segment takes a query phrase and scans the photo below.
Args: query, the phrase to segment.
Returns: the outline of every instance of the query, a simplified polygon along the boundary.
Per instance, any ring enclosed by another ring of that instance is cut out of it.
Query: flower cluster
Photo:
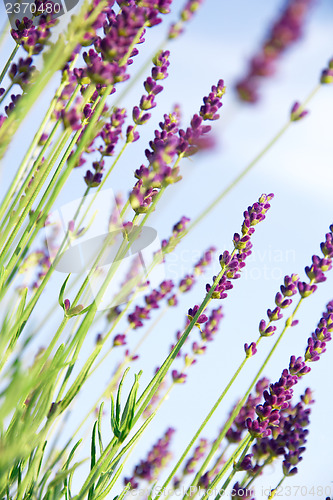
[[[225,271],[215,288],[212,294],[212,299],[225,299],[227,296],[227,291],[234,288],[230,280],[239,278],[241,269],[245,266],[245,260],[251,253],[252,244],[251,237],[255,231],[254,226],[265,219],[265,215],[270,206],[269,201],[273,198],[273,194],[267,195],[263,194],[258,201],[251,206],[244,213],[244,221],[241,228],[241,235],[235,232],[233,240],[235,250],[231,255],[227,250],[219,257],[221,268]],[[206,284],[206,291],[209,292],[211,288],[211,284]],[[214,283],[218,277],[214,277],[213,279]]]
[[[190,219],[185,216],[184,216],[173,226],[171,238],[162,240],[162,250],[164,254],[172,252],[186,231],[188,223],[190,222]]]
[[[178,488],[182,480],[185,476],[194,472],[196,467],[200,461],[204,457],[209,445],[208,440],[204,438],[200,438],[198,445],[195,448],[193,454],[187,461],[183,469],[181,478],[174,477],[173,486],[176,490]]]
[[[205,136],[212,128],[202,123],[207,120],[215,120],[219,118],[217,111],[222,106],[221,99],[225,92],[224,81],[220,79],[217,86],[213,86],[209,95],[203,99],[204,103],[200,110],[200,115],[195,114],[192,119],[190,126],[185,130],[182,129],[178,130],[179,120],[179,114],[177,110],[170,115],[164,115],[164,121],[159,124],[161,130],[155,130],[155,138],[149,144],[150,148],[145,151],[146,157],[149,163],[148,167],[142,166],[134,173],[138,180],[133,189],[130,195],[131,206],[136,213],[144,213],[148,211],[155,197],[161,188],[173,183],[177,182],[182,179],[179,174],[178,161],[176,161],[173,167],[171,165],[176,157],[180,158],[192,155],[201,149],[211,146],[211,142]]]
[[[107,13],[107,21],[103,23],[104,36],[96,39],[93,48],[83,54],[86,66],[80,73],[80,79],[87,77],[96,84],[111,85],[117,82],[128,80],[129,76],[126,72],[128,65],[132,63],[132,58],[138,54],[138,49],[132,46],[135,44],[144,43],[144,38],[145,26],[154,26],[160,22],[159,13],[168,13],[171,0],[165,0],[161,3],[145,1],[136,1],[132,0],[123,5],[117,16],[112,10]]]
[[[36,26],[31,18],[25,17],[21,21],[15,20],[16,28],[11,30],[11,34],[15,42],[23,47],[29,56],[40,54],[45,47],[51,35],[51,28],[58,22],[53,18],[53,14],[45,14],[45,13],[38,17],[38,23]],[[50,6],[53,7],[53,2],[50,0],[42,0],[44,1],[35,0],[36,12],[48,11]]]
[[[310,281],[309,283],[303,282],[298,281],[298,290],[302,298],[306,298],[316,291],[317,287],[317,284],[324,282],[326,279],[325,273],[332,268],[333,254],[333,223],[330,227],[330,232],[326,234],[324,243],[323,241],[320,245],[323,257],[315,255],[312,258],[312,265],[305,268],[305,271]]]
[[[205,121],[213,121],[219,119],[220,115],[216,112],[223,106],[221,100],[226,90],[223,79],[218,81],[217,85],[212,86],[211,91],[207,97],[206,95],[203,99],[204,104],[201,106],[199,114],[195,114],[192,118],[190,125],[186,130],[186,131],[182,129],[178,132],[181,139],[178,150],[184,157],[191,156],[199,150],[207,149],[212,146],[212,140],[205,135],[211,130],[211,126],[202,124]]]
[[[243,436],[244,431],[247,429],[246,424],[247,419],[249,418],[253,419],[255,416],[255,408],[260,402],[262,398],[264,391],[267,389],[269,382],[267,378],[261,378],[257,383],[255,387],[255,395],[250,394],[234,420],[231,427],[229,429],[226,434],[226,438],[229,443],[236,443],[240,442]]]
[[[169,450],[172,437],[175,431],[171,428],[169,428],[161,439],[159,439],[148,454],[146,460],[141,460],[139,464],[135,467],[134,472],[131,478],[124,478],[124,485],[130,483],[132,489],[136,489],[139,485],[138,481],[142,479],[148,481],[149,483],[156,480],[161,470],[167,465],[171,458],[171,454]]]
[[[287,369],[284,369],[280,378],[279,381],[269,386],[269,391],[265,390],[263,394],[265,400],[264,404],[260,404],[256,406],[257,419],[247,418],[246,423],[247,428],[251,435],[256,438],[261,438],[269,436],[272,432],[272,427],[278,427],[280,420],[280,410],[283,410],[289,407],[293,392],[292,387],[297,383],[298,379],[297,375],[291,375]]]
[[[308,345],[306,350],[304,359],[308,362],[318,361],[320,357],[326,350],[326,343],[331,340],[331,335],[333,332],[333,300],[327,304],[327,308],[322,317],[316,329],[308,340]]]
[[[32,65],[32,57],[25,58],[27,59],[20,58],[17,64],[13,63],[10,69],[8,74],[13,84],[18,84],[24,91],[30,82],[31,83],[34,73],[35,75],[36,67]]]
[[[109,121],[104,126],[98,137],[102,138],[103,144],[98,149],[101,155],[100,160],[93,162],[92,166],[95,171],[87,170],[84,179],[88,187],[96,187],[101,183],[105,166],[104,157],[113,156],[117,144],[121,135],[123,126],[126,118],[126,110],[123,108],[116,108],[111,115]]]
[[[247,74],[237,83],[236,88],[240,99],[247,102],[254,103],[259,100],[259,89],[262,79],[272,76],[276,70],[276,65],[279,59],[286,50],[301,38],[305,21],[311,5],[313,4],[313,0],[288,0],[285,8],[278,19],[273,25],[267,38],[262,47],[255,56],[251,59]]]
[[[168,60],[170,55],[170,51],[161,51],[154,57],[153,62],[154,66],[151,72],[151,77],[148,77],[144,83],[145,90],[147,91],[147,95],[142,95],[139,106],[134,106],[132,114],[134,123],[137,125],[143,125],[151,118],[151,114],[146,112],[152,109],[156,106],[155,97],[158,94],[163,90],[163,87],[156,82],[164,79],[168,77],[167,69],[170,64]],[[139,133],[133,131],[133,127],[129,126],[127,130],[127,142],[133,142],[139,139]]]
[[[184,23],[190,20],[203,3],[203,0],[188,0],[182,10],[180,14],[180,20],[170,26],[168,37],[170,39],[175,39],[183,33],[184,29]]]
[[[170,280],[166,280],[168,281],[163,281],[160,285],[159,290],[153,290],[150,294],[145,296],[145,301],[146,305],[144,307],[136,306],[134,312],[128,315],[128,321],[132,329],[136,329],[143,326],[143,320],[149,319],[150,310],[159,308],[159,302],[162,300],[170,293],[174,286],[173,282]]]
[[[155,138],[149,144],[151,149],[144,152],[149,163],[148,168],[143,165],[135,171],[135,176],[138,180],[135,185],[130,195],[130,202],[133,209],[136,213],[143,213],[147,212],[154,198],[158,193],[161,188],[180,180],[179,171],[179,167],[170,167],[177,153],[177,147],[179,143],[179,139],[177,135],[179,119],[179,113],[177,109],[169,115],[164,114],[164,121],[159,123],[160,131],[155,129]]]
[[[308,346],[306,350],[304,359],[300,357],[291,356],[288,369],[284,369],[278,382],[270,385],[269,390],[264,392],[264,396],[265,402],[256,406],[257,419],[248,418],[246,424],[249,431],[252,436],[260,439],[265,438],[273,434],[273,437],[282,433],[281,428],[281,419],[284,411],[290,409],[290,402],[293,392],[293,386],[297,383],[300,378],[309,373],[311,369],[305,364],[309,361],[317,361],[322,353],[326,352],[326,343],[331,340],[331,334],[333,330],[333,300],[327,304],[326,310],[321,318],[317,328],[308,340]]]
[[[333,82],[333,59],[331,59],[328,64],[328,67],[323,70],[321,76],[321,80],[320,80],[322,84],[332,84]]]
[[[282,456],[284,460],[282,465],[284,475],[289,476],[293,475],[297,473],[297,467],[295,467],[302,459],[301,455],[305,450],[306,437],[308,433],[307,427],[309,424],[310,408],[305,408],[314,402],[311,395],[311,391],[308,387],[305,392],[301,397],[301,401],[296,404],[280,412],[280,420],[279,427],[273,429],[273,435],[262,439],[254,444],[252,448],[253,457],[256,463],[252,469],[253,474],[262,469],[265,461],[274,459]]]
[[[275,297],[275,304],[276,306],[273,310],[269,309],[267,311],[267,315],[269,320],[268,325],[264,319],[262,319],[259,324],[259,332],[262,337],[267,337],[273,335],[276,330],[276,327],[271,325],[272,322],[281,319],[283,316],[282,310],[288,308],[292,303],[291,297],[297,293],[297,286],[299,281],[299,277],[297,274],[293,274],[290,276],[285,276],[284,281],[284,285],[281,285],[280,289],[281,293],[279,291]],[[291,323],[291,326],[295,326],[298,322],[296,320]]]

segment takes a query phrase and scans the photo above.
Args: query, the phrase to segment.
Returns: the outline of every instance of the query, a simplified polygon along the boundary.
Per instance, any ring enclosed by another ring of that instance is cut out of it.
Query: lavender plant
[[[17,3],[15,27],[4,29],[3,62],[0,77],[0,156],[10,163],[10,173],[4,176],[0,221],[1,380],[0,405],[0,498],[4,500],[99,499],[139,495],[150,500],[181,495],[184,499],[197,497],[270,498],[291,491],[289,484],[301,468],[308,436],[313,432],[310,421],[315,389],[295,387],[328,350],[333,328],[333,300],[329,299],[315,329],[302,320],[313,306],[312,295],[325,302],[320,293],[333,265],[333,223],[325,210],[327,232],[302,279],[300,261],[285,275],[262,320],[266,305],[258,299],[250,314],[259,325],[257,333],[245,312],[245,295],[240,295],[254,247],[267,238],[274,195],[260,193],[262,188],[256,185],[258,201],[252,200],[248,189],[235,212],[241,230],[228,234],[229,218],[233,225],[233,205],[221,204],[278,141],[309,114],[308,106],[316,93],[333,83],[333,62],[314,71],[315,88],[303,102],[290,102],[288,122],[232,180],[210,179],[219,190],[205,193],[204,185],[190,191],[198,210],[191,219],[183,213],[192,210],[184,195],[181,206],[171,200],[178,187],[188,193],[188,159],[207,158],[219,141],[216,122],[225,118],[222,106],[232,99],[232,87],[222,75],[208,87],[202,102],[195,102],[189,118],[182,118],[182,108],[171,95],[169,109],[163,109],[176,46],[193,23],[200,23],[202,1],[142,0],[85,0],[66,25],[55,0],[34,0],[23,13],[24,3]],[[276,74],[278,60],[301,38],[315,3],[307,0],[288,0],[270,29],[262,47],[251,60],[247,75],[238,79],[234,87],[241,102],[257,103],[265,78]],[[167,412],[177,392],[194,400],[202,421],[179,403]],[[172,258],[194,248],[196,256],[172,277]],[[196,371],[212,398],[201,399],[189,383]],[[259,488],[273,466],[277,480],[267,488]],[[219,373],[216,384],[207,378],[205,360]],[[308,494],[322,497],[332,492],[322,485]],[[154,55],[145,60],[144,44],[154,45]],[[297,344],[282,342],[297,330]],[[253,281],[252,296],[260,293],[260,283]],[[210,229],[212,241],[205,242],[204,227]],[[243,301],[234,311],[228,307],[236,299]],[[160,29],[161,41],[155,48],[154,35]],[[293,200],[287,200],[290,212],[297,210]],[[180,431],[184,414],[189,429]],[[209,168],[201,173],[202,179],[209,179]],[[217,218],[209,226],[213,209]],[[221,244],[220,234],[230,242]],[[274,191],[279,199],[279,184]]]

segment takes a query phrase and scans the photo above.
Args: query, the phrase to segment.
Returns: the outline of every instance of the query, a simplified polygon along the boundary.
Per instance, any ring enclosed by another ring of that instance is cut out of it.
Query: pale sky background
[[[234,231],[239,231],[243,211],[263,193],[274,192],[275,198],[264,223],[258,225],[253,240],[253,255],[242,278],[236,282],[227,300],[222,301],[225,316],[215,340],[209,345],[206,353],[189,371],[187,383],[174,389],[125,469],[128,476],[138,458],[144,458],[151,446],[170,424],[177,429],[172,448],[176,460],[243,357],[243,343],[256,340],[258,323],[274,305],[274,298],[285,275],[295,272],[305,279],[304,266],[310,264],[312,254],[319,252],[319,245],[333,220],[332,199],[333,173],[333,85],[322,88],[309,105],[310,114],[303,121],[293,124],[286,134],[255,168],[202,223],[186,238],[166,264],[167,277],[179,280],[185,272],[189,272],[200,254],[213,243],[218,249],[218,253],[231,248]],[[185,180],[171,187],[150,221],[162,238],[169,236],[172,225],[184,215],[194,218],[247,164],[268,142],[285,123],[293,103],[306,97],[317,84],[321,71],[333,55],[333,3],[329,0],[317,0],[309,18],[304,39],[290,50],[280,61],[277,74],[262,85],[262,101],[255,106],[237,104],[232,85],[243,72],[249,57],[256,51],[264,37],[268,26],[284,3],[279,0],[265,2],[261,0],[226,2],[207,0],[196,17],[187,28],[185,36],[170,45],[171,54],[168,80],[163,83],[165,91],[157,97],[158,105],[148,126],[141,128],[141,140],[130,148],[111,177],[109,185],[114,191],[122,188],[126,194],[133,183],[133,171],[145,160],[143,152],[163,114],[170,111],[175,101],[181,105],[185,127],[193,113],[199,109],[203,98],[220,77],[228,85],[220,120],[214,123],[214,133],[218,144],[213,152],[184,161],[181,168]],[[328,344],[327,351],[319,362],[311,365],[312,370],[295,389],[295,395],[302,394],[308,385],[313,389],[316,402],[313,406],[307,448],[297,476],[286,480],[285,485],[330,487],[333,496],[333,475],[331,453],[333,442],[332,419],[333,345]],[[299,325],[287,334],[265,373],[274,383],[292,355],[303,355],[307,338],[315,328],[327,302],[333,298],[333,275],[331,270],[326,283],[319,285],[316,293],[306,300],[298,315]],[[141,387],[149,380],[154,368],[162,362],[177,330],[183,328],[186,310],[204,298],[204,286],[213,273],[209,271],[192,292],[183,296],[179,307],[167,316],[146,343],[135,369],[144,368]],[[258,354],[253,359],[203,434],[213,439],[232,405],[239,397],[274,342],[273,337],[262,341]],[[74,195],[80,196],[84,188],[83,177],[85,170],[81,169],[73,173],[72,183],[64,191],[59,204],[71,201]],[[257,498],[262,499],[261,487],[274,487],[281,477],[280,464],[273,464],[257,482]],[[149,31],[146,46],[141,46],[143,62],[162,38],[163,28]],[[87,383],[86,395],[79,408],[89,408],[96,389],[96,381]],[[3,180],[8,181],[17,151],[13,149],[4,161]],[[126,99],[125,106],[129,109],[139,101],[143,87],[137,87]],[[35,117],[41,116],[50,94],[45,93],[35,110]],[[115,354],[110,360],[110,365],[100,372],[101,385],[116,361]],[[137,331],[129,334],[129,342],[135,344],[141,333]],[[25,141],[31,132],[27,123],[21,130]],[[174,13],[183,4],[175,0]],[[49,295],[56,295],[58,288],[49,289]],[[276,324],[279,332],[284,324],[281,320]],[[328,490],[315,498],[326,498]],[[313,498],[307,494],[295,498]]]

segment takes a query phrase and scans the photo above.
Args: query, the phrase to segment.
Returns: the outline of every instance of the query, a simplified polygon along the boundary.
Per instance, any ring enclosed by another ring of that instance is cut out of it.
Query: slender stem
[[[2,83],[3,79],[4,78],[11,63],[20,47],[20,45],[16,43],[15,47],[9,57],[0,75],[0,84]]]
[[[2,44],[3,44],[6,37],[9,33],[10,24],[9,21],[5,21],[7,22],[5,23],[0,31],[0,48]]]
[[[12,89],[14,85],[14,84],[15,83],[11,82],[7,89],[0,99],[0,106],[6,98],[8,94],[9,94]]]
[[[285,326],[282,331],[262,365],[258,371],[248,389],[243,397],[236,406],[232,412],[229,418],[218,437],[215,441],[211,449],[196,475],[189,488],[197,485],[200,478],[203,474],[207,466],[217,450],[236,417],[243,406],[248,397],[268,363],[277,348],[283,337],[288,328],[291,326],[293,318],[294,318],[303,300],[301,297],[293,312],[286,322]],[[187,493],[184,498],[185,499]]]
[[[16,191],[25,173],[29,161],[39,141],[60,96],[68,81],[64,81],[60,85],[51,102],[48,110],[26,153],[16,174],[15,177],[11,183],[0,208],[0,218],[1,220],[8,206],[13,195]],[[52,139],[62,120],[57,120],[55,125],[44,146],[33,167],[35,168],[37,164],[44,155],[46,150]],[[22,186],[15,200],[17,200],[25,188],[32,175],[33,170],[32,168],[27,177],[26,181]],[[78,85],[74,91],[72,96],[66,106],[66,110],[71,105],[81,85]],[[74,66],[74,60],[72,64]]]
[[[76,150],[59,180],[57,180],[61,172],[63,167],[67,161],[74,146],[75,146],[82,130],[78,130],[73,137],[68,146],[41,200],[40,201],[36,210],[31,218],[30,222],[14,252],[7,266],[3,280],[10,274],[27,243],[31,244],[45,220],[48,213],[70,174],[77,158],[77,150]],[[42,282],[36,293],[39,297],[43,288],[45,286],[53,271],[53,267],[51,267]],[[35,227],[33,234],[30,237],[30,231]],[[71,132],[68,130],[65,137]],[[89,93],[86,99],[89,100]],[[46,203],[48,195],[50,197]],[[88,125],[87,130],[92,121]],[[42,217],[38,217],[42,214]]]
[[[170,482],[174,476],[190,450],[213,415],[219,406],[222,401],[244,366],[248,358],[245,358],[239,366],[225,388],[209,412],[202,423],[197,430],[185,449],[183,453],[167,478],[158,494],[156,495],[155,500],[158,500],[163,493],[163,492]],[[184,498],[189,495],[189,490],[188,490]]]
[[[131,89],[134,87],[144,74],[146,72],[155,56],[163,49],[167,41],[168,40],[163,40],[158,49],[153,52],[147,59],[145,63],[141,66],[139,70],[129,81],[129,82],[124,90],[117,97],[114,104],[114,107],[118,106]]]
[[[293,122],[292,123],[290,119],[278,132],[261,151],[240,173],[209,205],[197,218],[192,221],[188,228],[184,233],[184,236],[201,222],[223,199],[254,167],[278,141],[285,133]],[[317,85],[311,92],[301,105],[302,109],[312,99],[321,87],[321,85]]]
[[[249,435],[245,436],[236,449],[223,466],[221,470],[215,477],[213,481],[209,484],[209,488],[206,489],[206,493],[201,497],[201,500],[205,500],[207,499],[209,490],[212,490],[218,483],[220,479],[234,462],[235,460],[238,456],[247,446],[251,438],[252,437],[248,434]]]
[[[30,199],[26,200],[25,207],[22,213],[16,223],[9,221],[7,227],[2,236],[5,244],[1,252],[1,258],[0,262],[3,262],[8,252],[26,217],[30,211],[33,203],[35,200],[43,184],[50,173],[60,153],[64,147],[70,135],[69,131],[60,137],[54,147],[51,159],[44,169],[40,171],[40,175],[36,177],[35,181],[37,185],[35,191],[31,194]],[[52,182],[55,178],[56,174],[59,174],[62,166],[61,163],[57,168],[53,178],[45,191],[44,196],[48,194],[53,186],[54,182]],[[7,241],[5,240],[12,226],[13,223],[14,227]],[[26,230],[28,233],[33,224],[31,221]],[[6,268],[6,273],[10,274],[9,268]]]
[[[230,483],[237,471],[237,467],[234,465],[233,469],[225,482],[222,487],[219,491],[215,498],[215,500],[219,500],[222,496],[224,496],[226,489]],[[247,441],[243,452],[238,462],[239,463],[241,463],[246,455],[254,439],[255,438],[249,435],[245,437]],[[217,477],[219,481],[219,479],[222,477],[219,473]],[[234,454],[231,458],[234,460]],[[202,500],[204,500],[205,497],[204,496]]]
[[[272,500],[275,496],[277,492],[279,487],[281,486],[284,481],[286,477],[285,475],[284,475],[279,482],[276,487],[272,489],[270,495],[268,496],[268,500]]]

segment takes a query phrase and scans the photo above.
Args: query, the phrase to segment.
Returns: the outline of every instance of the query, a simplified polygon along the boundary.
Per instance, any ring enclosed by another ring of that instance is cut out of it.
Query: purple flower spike
[[[30,82],[31,84],[35,71],[36,73],[36,67],[32,65],[32,57],[25,58],[27,59],[20,58],[18,64],[13,63],[8,73],[8,74],[13,84],[17,84],[24,90]]]
[[[65,128],[70,128],[74,131],[78,130],[82,127],[82,123],[83,115],[79,110],[80,101],[77,101],[75,107],[66,112],[64,109],[61,114],[61,115],[63,122]]]
[[[191,474],[195,472],[196,466],[198,464],[199,460],[203,458],[205,456],[205,452],[207,451],[209,443],[208,443],[207,439],[201,438],[198,445],[195,449],[193,455],[187,462],[184,468],[183,472],[184,476],[186,474]]]
[[[321,355],[326,351],[326,343],[331,341],[331,335],[333,332],[333,300],[327,304],[326,310],[321,318],[315,331],[308,340],[308,344],[307,348],[305,352],[305,361],[309,361],[311,362],[319,360]]]
[[[174,431],[172,428],[168,428],[162,437],[156,442],[148,453],[146,459],[140,461],[138,465],[135,468],[131,478],[125,478],[124,481],[125,485],[129,483],[131,484],[131,489],[139,488],[139,480],[145,480],[149,482],[155,482],[163,468],[168,464],[172,457],[169,449]]]
[[[180,14],[180,20],[177,22],[172,24],[170,28],[168,38],[171,39],[177,38],[184,30],[184,23],[189,21],[200,7],[204,0],[188,0]]]
[[[259,51],[251,60],[246,75],[240,80],[236,86],[239,98],[244,101],[254,103],[258,101],[260,97],[259,91],[261,83],[264,79],[270,77],[275,74],[277,66],[277,62],[288,48],[298,41],[302,36],[303,28],[313,0],[288,0],[278,19],[274,22],[268,36]]]

